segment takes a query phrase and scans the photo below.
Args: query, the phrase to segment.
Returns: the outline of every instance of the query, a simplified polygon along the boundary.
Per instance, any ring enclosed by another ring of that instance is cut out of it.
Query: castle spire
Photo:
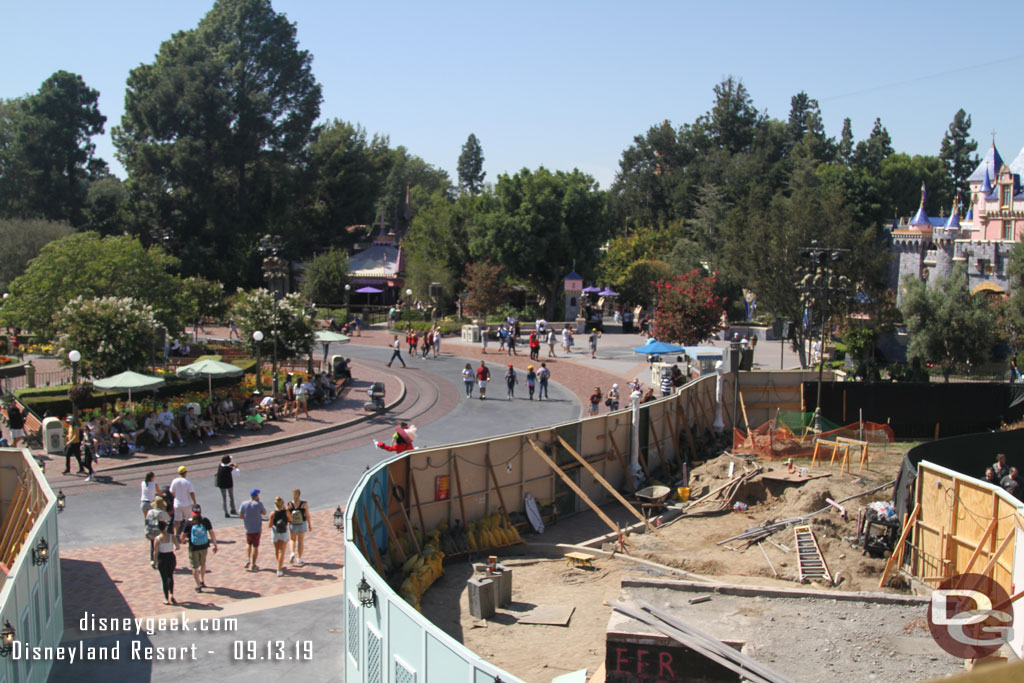
[[[931,223],[925,210],[926,190],[925,183],[922,181],[921,198],[921,203],[919,209],[910,222],[910,226],[931,226]]]
[[[961,229],[960,218],[959,195],[954,196],[954,200],[950,215],[945,225],[946,229]]]

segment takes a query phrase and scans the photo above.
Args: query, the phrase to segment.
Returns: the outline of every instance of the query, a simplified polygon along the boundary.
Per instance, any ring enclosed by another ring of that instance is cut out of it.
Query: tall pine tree
[[[484,157],[481,144],[475,135],[471,132],[462,148],[457,167],[459,186],[461,191],[476,195],[482,190],[484,178],[486,174],[483,170]]]
[[[979,163],[978,155],[974,154],[978,146],[976,141],[970,138],[971,117],[961,108],[956,113],[942,141],[939,157],[944,165],[956,192],[962,197],[968,197],[970,192],[969,185],[967,179]]]

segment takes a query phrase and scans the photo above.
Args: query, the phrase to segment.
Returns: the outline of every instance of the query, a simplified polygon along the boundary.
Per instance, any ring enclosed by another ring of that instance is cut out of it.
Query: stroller
[[[371,412],[376,411],[383,411],[385,408],[385,386],[383,382],[374,382],[367,391],[369,395],[370,400],[364,404],[364,410]]]

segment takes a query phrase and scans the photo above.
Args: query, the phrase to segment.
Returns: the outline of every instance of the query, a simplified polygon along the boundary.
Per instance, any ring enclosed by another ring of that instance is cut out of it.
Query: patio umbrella
[[[129,404],[132,400],[132,390],[154,390],[165,385],[165,380],[158,377],[150,376],[131,371],[125,371],[116,375],[98,380],[93,383],[94,387],[106,391],[127,391]]]
[[[606,297],[617,297],[619,294],[613,291],[609,288],[605,288],[603,291],[598,292],[599,296]]]
[[[662,355],[681,352],[685,349],[680,346],[664,342],[660,342],[653,339],[643,346],[634,348],[634,353],[640,353],[648,355]]]
[[[346,343],[350,341],[350,337],[343,334],[333,332],[329,330],[320,330],[315,333],[315,340],[323,345],[324,353],[324,363],[326,364],[327,360],[328,348],[331,343]]]
[[[241,368],[235,365],[210,359],[205,359],[191,364],[179,367],[176,371],[176,376],[188,379],[193,379],[199,377],[206,377],[208,380],[208,385],[209,393],[212,399],[212,378],[217,377],[232,377],[241,375],[243,372]]]
[[[600,292],[600,288],[595,286],[589,286],[591,287],[586,287],[581,290],[584,293],[596,293]]]
[[[383,290],[370,286],[366,286],[356,290],[355,289],[356,293],[372,294],[377,293],[382,293]]]

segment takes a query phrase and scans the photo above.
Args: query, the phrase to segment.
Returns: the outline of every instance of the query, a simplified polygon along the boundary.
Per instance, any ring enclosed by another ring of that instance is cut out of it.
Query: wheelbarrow
[[[635,492],[635,496],[640,502],[642,512],[646,515],[651,512],[655,512],[661,510],[664,506],[665,501],[671,493],[671,489],[667,486],[656,485],[646,487]]]
[[[373,382],[367,391],[369,395],[369,401],[365,403],[363,407],[365,411],[371,412],[378,411],[383,411],[385,408],[385,386],[383,382]]]

